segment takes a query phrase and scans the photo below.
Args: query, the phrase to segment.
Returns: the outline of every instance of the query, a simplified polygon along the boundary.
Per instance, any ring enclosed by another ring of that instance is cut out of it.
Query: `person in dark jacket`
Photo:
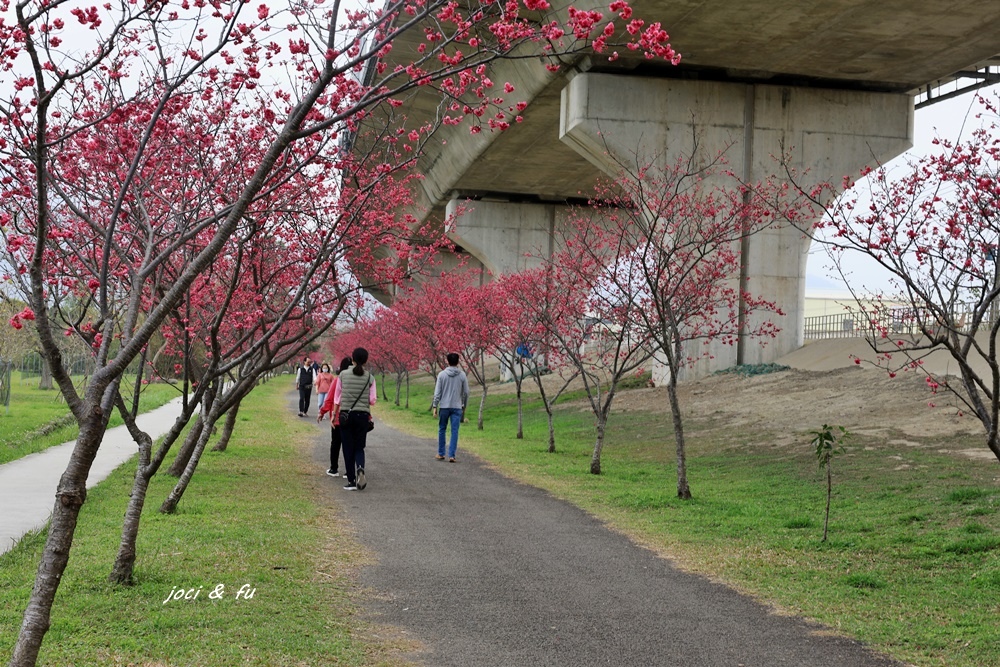
[[[299,406],[298,417],[307,416],[310,404],[314,375],[312,368],[312,361],[306,356],[296,371],[296,388],[299,392]]]
[[[456,458],[459,426],[466,407],[470,391],[466,374],[458,366],[460,356],[456,353],[450,353],[446,356],[449,366],[438,374],[432,406],[434,416],[439,417],[438,449],[437,460],[445,460],[445,449],[446,431],[450,421],[451,435],[447,454],[449,462],[456,462]]]

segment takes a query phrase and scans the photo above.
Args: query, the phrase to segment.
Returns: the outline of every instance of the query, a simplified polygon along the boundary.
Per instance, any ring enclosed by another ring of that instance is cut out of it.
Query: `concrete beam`
[[[887,161],[912,146],[913,112],[909,95],[710,82],[655,79],[588,73],[575,76],[563,91],[560,138],[608,175],[619,176],[622,165],[663,167],[696,151],[709,158],[724,150],[731,168],[747,183],[775,176],[780,170],[774,155],[789,154],[792,167],[801,173],[808,172],[808,181],[840,183],[845,175],[856,174],[861,167]],[[749,344],[740,349],[719,345],[710,349],[711,358],[699,363],[693,375],[700,375],[740,363],[765,363],[778,358],[802,346],[805,273],[810,240],[788,225],[776,227],[751,237],[744,259],[749,277],[748,290],[776,302],[786,315],[775,319],[783,331],[765,346]]]
[[[568,210],[566,206],[528,203],[500,202],[453,199],[448,203],[447,214],[450,224],[448,235],[450,239],[479,261],[493,275],[516,272],[536,267],[541,263],[538,258],[551,256],[555,240],[554,231],[563,224]]]

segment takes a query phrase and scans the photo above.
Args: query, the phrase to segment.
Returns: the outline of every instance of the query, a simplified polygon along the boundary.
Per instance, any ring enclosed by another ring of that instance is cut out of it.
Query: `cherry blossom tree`
[[[546,338],[566,362],[579,372],[595,422],[596,437],[590,463],[591,474],[601,474],[601,461],[606,429],[613,402],[622,379],[643,369],[654,352],[651,336],[638,325],[641,319],[631,293],[622,289],[615,283],[617,239],[605,229],[605,212],[601,206],[581,207],[569,218],[567,227],[560,231],[559,250],[550,257],[538,257],[543,267],[531,271],[530,283],[545,287],[538,293],[523,292],[519,303],[538,323]]]
[[[442,327],[438,325],[441,303],[431,303],[430,299],[425,298],[424,285],[410,287],[405,295],[398,295],[392,306],[398,325],[409,333],[412,344],[412,353],[416,361],[415,367],[433,377],[447,365],[446,356],[450,350],[442,337]]]
[[[767,314],[782,314],[774,303],[740,289],[741,240],[772,225],[776,217],[796,216],[794,204],[785,204],[787,189],[770,183],[742,184],[726,170],[724,152],[706,159],[696,151],[666,167],[624,165],[612,188],[599,192],[604,211],[601,243],[579,249],[599,262],[603,255],[614,269],[607,272],[604,289],[629,305],[629,315],[636,318],[636,336],[647,341],[668,371],[667,387],[676,446],[677,494],[682,500],[692,497],[687,477],[685,437],[676,383],[684,370],[712,354],[712,344],[734,345],[741,336],[764,343],[779,331]]]
[[[410,289],[406,296],[398,299],[393,307],[394,316],[414,340],[422,365],[432,377],[447,366],[446,355],[452,352],[459,354],[464,368],[480,388],[480,402],[478,414],[478,428],[482,431],[485,406],[491,378],[486,356],[494,346],[498,329],[503,314],[494,298],[494,292],[480,286],[484,277],[479,271],[469,271],[460,267],[448,272],[442,272],[432,280],[423,282]]]
[[[996,260],[1000,241],[1000,126],[997,122],[998,98],[981,99],[985,123],[962,141],[936,140],[937,150],[894,173],[884,167],[864,169],[857,184],[845,178],[847,189],[840,194],[830,183],[807,188],[810,199],[823,216],[808,232],[828,249],[858,305],[852,309],[867,343],[876,354],[875,363],[893,377],[906,371],[922,374],[931,392],[949,392],[983,426],[987,448],[1000,460],[1000,369],[996,341],[1000,328],[1000,269]],[[862,256],[882,268],[892,286],[869,293],[844,266],[850,256]],[[934,351],[943,351],[955,362],[958,378],[936,377],[924,368],[923,361]],[[801,184],[808,177],[792,175]]]
[[[408,201],[407,177],[396,179],[384,174],[365,189],[343,187],[335,190],[304,182],[299,188],[310,195],[311,208],[301,208],[295,215],[273,214],[250,225],[233,239],[209,270],[198,277],[184,302],[184,310],[175,312],[161,333],[169,341],[182,342],[185,376],[190,370],[198,379],[200,391],[195,394],[202,408],[169,472],[180,478],[160,510],[173,513],[187,489],[218,419],[227,416],[219,449],[223,449],[234,427],[239,404],[260,378],[294,358],[327,331],[343,311],[357,307],[361,286],[345,268],[348,261],[362,262],[354,245],[347,241],[363,222],[368,241],[388,247],[403,240],[411,222],[384,213]],[[136,535],[149,479],[156,473],[177,434],[192,415],[194,405],[185,405],[178,421],[152,457],[144,440],[140,440],[141,464],[137,470],[118,555],[111,577],[114,582],[131,584]],[[368,257],[367,271],[389,282],[397,279],[399,267],[393,259]],[[410,253],[409,271],[416,270],[418,253]],[[201,349],[201,361],[193,363],[191,349]],[[169,265],[164,272],[172,278]],[[354,169],[357,183],[360,169]]]
[[[352,337],[356,335],[359,344],[363,344],[370,352],[369,362],[394,375],[395,389],[394,402],[396,406],[400,406],[404,383],[406,390],[404,406],[409,408],[409,387],[410,371],[418,367],[419,361],[416,351],[419,344],[419,337],[412,331],[407,328],[395,309],[384,308],[378,310],[372,317],[359,322],[355,330],[348,335]],[[338,336],[331,345],[348,352],[353,348],[346,336]]]
[[[551,301],[549,290],[551,284],[546,271],[525,271],[500,276],[485,287],[495,292],[493,297],[502,314],[497,326],[491,352],[511,373],[515,386],[518,411],[516,438],[523,439],[523,382],[526,375],[531,377],[539,393],[548,421],[548,452],[556,452],[554,410],[554,404],[580,374],[575,365],[564,362],[557,347],[551,344],[550,338],[537,316],[537,306]],[[548,389],[544,380],[545,373],[559,379],[554,388]]]
[[[479,386],[481,391],[477,419],[477,430],[484,430],[484,415],[489,386],[496,376],[492,371],[493,365],[489,353],[494,347],[497,332],[503,319],[503,311],[494,297],[496,292],[474,284],[455,294],[455,308],[452,312],[451,330],[454,342],[452,346],[466,362],[465,368]]]

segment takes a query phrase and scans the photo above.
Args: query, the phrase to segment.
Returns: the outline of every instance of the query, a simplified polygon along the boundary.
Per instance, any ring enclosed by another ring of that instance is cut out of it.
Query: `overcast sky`
[[[977,127],[980,121],[974,117],[980,108],[975,101],[975,93],[970,93],[915,111],[914,136],[914,148],[887,164],[889,168],[930,153],[934,147],[931,142],[937,136],[954,140],[961,135],[967,137],[972,127]],[[807,269],[806,286],[806,296],[831,296],[835,294],[846,295],[847,290],[831,268],[829,260],[821,246],[815,242],[810,252]],[[852,276],[852,282],[873,289],[885,289],[889,286],[883,271],[875,263],[866,264],[856,257],[847,262]],[[997,93],[1000,87],[982,88],[987,95]]]

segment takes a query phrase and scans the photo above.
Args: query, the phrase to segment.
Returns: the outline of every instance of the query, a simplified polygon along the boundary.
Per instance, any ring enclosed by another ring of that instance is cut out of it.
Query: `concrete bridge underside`
[[[458,214],[450,231],[453,241],[494,273],[523,268],[526,254],[552,248],[552,233],[565,214],[567,201],[587,196],[601,175],[616,175],[616,160],[648,159],[670,162],[690,152],[694,135],[710,154],[732,143],[727,155],[732,169],[749,181],[763,178],[777,171],[772,156],[791,148],[794,168],[809,171],[812,180],[838,181],[864,166],[885,162],[912,146],[913,96],[920,89],[992,60],[1000,51],[1000,3],[985,0],[943,3],[926,0],[831,0],[822,4],[795,0],[635,0],[635,13],[663,24],[684,61],[676,67],[625,54],[614,64],[599,56],[584,56],[553,74],[532,60],[497,63],[490,77],[515,84],[515,99],[528,101],[523,123],[506,133],[470,134],[466,126],[442,128],[441,139],[419,161],[424,176],[417,193],[422,216],[444,220],[449,210]],[[698,373],[743,363],[769,362],[801,346],[805,271],[809,243],[799,231],[785,227],[754,237],[745,259],[754,291],[778,303],[784,313],[781,336],[764,347],[722,348]],[[434,109],[416,96],[406,109],[415,122]]]

